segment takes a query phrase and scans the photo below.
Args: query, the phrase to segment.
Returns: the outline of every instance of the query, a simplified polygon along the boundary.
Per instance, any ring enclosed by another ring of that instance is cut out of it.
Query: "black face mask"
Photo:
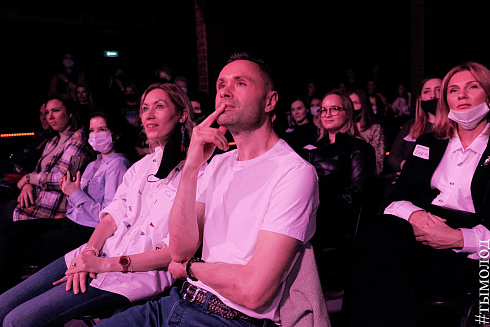
[[[162,179],[166,178],[173,169],[185,158],[186,154],[185,150],[189,145],[190,140],[182,124],[178,124],[171,135],[164,148],[163,154],[159,169],[155,175],[156,178]]]
[[[422,101],[420,102],[421,104],[422,109],[424,112],[433,114],[435,117],[437,107],[438,99],[431,99],[433,100]]]

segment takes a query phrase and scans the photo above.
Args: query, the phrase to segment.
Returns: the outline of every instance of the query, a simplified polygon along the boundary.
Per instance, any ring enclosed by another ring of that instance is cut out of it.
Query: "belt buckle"
[[[195,300],[200,289],[197,287],[189,283],[185,290],[183,298],[188,301],[191,302],[195,302]],[[194,293],[190,299],[189,300],[189,296],[188,292],[190,287],[195,287],[195,289]]]

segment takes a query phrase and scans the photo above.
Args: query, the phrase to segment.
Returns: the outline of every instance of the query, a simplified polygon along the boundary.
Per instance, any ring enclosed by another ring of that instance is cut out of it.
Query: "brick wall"
[[[198,88],[200,92],[209,93],[209,85],[208,62],[208,55],[207,42],[206,25],[204,17],[204,1],[200,0],[194,0],[195,8],[196,29],[197,51],[197,58],[198,80]]]
[[[415,103],[417,98],[417,94],[420,82],[425,78],[425,67],[424,63],[425,59],[424,34],[424,0],[411,0],[411,82],[412,104],[412,108],[415,108]]]

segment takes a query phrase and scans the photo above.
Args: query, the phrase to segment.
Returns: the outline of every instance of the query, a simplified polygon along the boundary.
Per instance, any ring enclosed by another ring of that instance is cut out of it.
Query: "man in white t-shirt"
[[[168,297],[131,309],[104,322],[114,326],[122,323],[182,326],[266,326],[280,323],[279,305],[284,289],[284,283],[304,244],[314,235],[316,212],[319,203],[317,176],[314,168],[300,157],[272,130],[272,113],[278,99],[270,70],[264,63],[245,54],[237,54],[232,56],[219,75],[217,83],[216,111],[194,129],[178,192],[170,216],[170,240],[169,247],[173,261],[168,268],[176,278],[188,278],[181,291],[174,289]],[[237,149],[214,157],[198,184],[197,179],[199,169],[211,156],[216,147],[224,151],[228,150],[228,142],[224,135],[227,129],[231,132],[237,145]],[[192,258],[202,243],[202,258]],[[216,119],[220,128],[210,127]]]

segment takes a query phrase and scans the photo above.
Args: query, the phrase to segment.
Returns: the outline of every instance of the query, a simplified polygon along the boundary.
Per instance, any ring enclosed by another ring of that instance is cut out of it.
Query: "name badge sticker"
[[[422,145],[417,144],[413,152],[413,155],[420,158],[427,160],[429,159],[429,154],[430,148]]]

